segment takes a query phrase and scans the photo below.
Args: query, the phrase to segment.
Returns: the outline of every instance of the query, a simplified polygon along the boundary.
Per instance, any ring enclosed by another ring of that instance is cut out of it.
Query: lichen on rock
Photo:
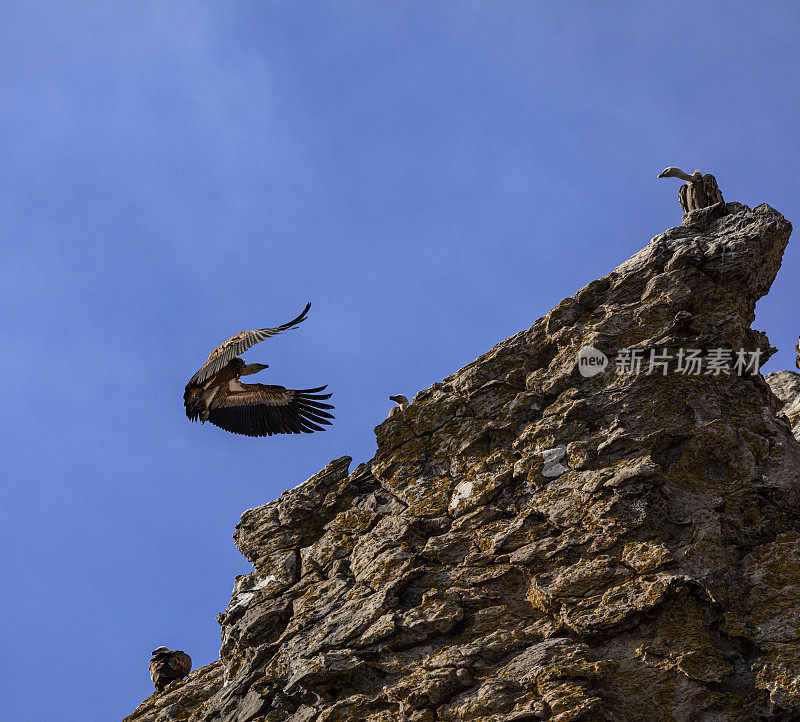
[[[697,214],[652,239],[642,251],[453,375],[418,393],[404,413],[392,416],[376,427],[376,457],[354,469],[345,456],[274,501],[243,513],[233,538],[255,570],[237,580],[229,607],[221,616],[222,659],[145,701],[128,721],[175,719],[253,722],[573,720],[784,720],[800,718],[800,446],[796,440],[800,376],[786,371],[765,379],[757,373],[618,372],[623,355],[638,349],[646,361],[687,348],[759,355],[762,364],[773,351],[765,335],[751,329],[756,301],[766,294],[778,270],[792,227],[774,208],[729,203],[712,214]],[[576,366],[577,354],[590,345],[610,361],[605,372],[584,376]]]

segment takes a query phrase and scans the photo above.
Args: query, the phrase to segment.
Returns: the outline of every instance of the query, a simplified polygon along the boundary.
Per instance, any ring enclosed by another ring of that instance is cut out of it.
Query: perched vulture
[[[800,371],[800,339],[799,337],[798,345],[795,346],[795,350],[797,354],[796,359],[796,366]]]
[[[152,652],[149,667],[150,676],[156,690],[160,692],[171,682],[186,677],[191,670],[191,658],[185,652],[178,650],[170,650],[164,646],[160,646]]]
[[[207,421],[229,432],[255,437],[286,433],[309,433],[323,429],[321,425],[329,425],[334,417],[327,410],[334,409],[332,405],[322,402],[332,394],[320,394],[327,386],[293,391],[277,385],[243,384],[239,377],[257,373],[269,366],[261,363],[246,364],[238,355],[260,342],[294,327],[304,320],[310,308],[309,302],[298,317],[278,327],[243,331],[235,335],[214,349],[200,370],[193,376],[185,387],[184,400],[187,417],[191,420]]]
[[[679,188],[679,200],[681,207],[685,213],[721,203],[725,203],[723,197],[718,187],[715,177],[710,174],[702,175],[698,169],[691,176],[677,167],[668,167],[659,174],[658,178],[675,177],[687,182]]]
[[[390,418],[403,412],[409,405],[409,401],[405,395],[400,394],[387,397],[396,403],[397,405],[391,409],[387,417]]]

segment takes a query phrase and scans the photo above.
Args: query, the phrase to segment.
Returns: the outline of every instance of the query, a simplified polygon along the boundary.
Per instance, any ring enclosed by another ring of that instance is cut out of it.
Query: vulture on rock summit
[[[322,425],[330,425],[333,415],[328,412],[334,406],[322,402],[332,395],[319,393],[327,386],[298,390],[293,390],[277,385],[241,383],[240,376],[256,374],[269,366],[261,363],[246,364],[238,355],[260,342],[294,327],[304,321],[310,308],[309,302],[298,317],[278,327],[241,331],[213,350],[200,370],[195,373],[185,388],[184,401],[187,417],[191,420],[207,421],[229,432],[254,437],[270,436],[274,434],[305,433],[322,430]]]
[[[659,174],[658,178],[675,177],[687,182],[679,188],[679,203],[685,213],[725,202],[718,187],[715,177],[710,174],[702,175],[698,169],[691,176],[677,167],[668,167]]]
[[[389,396],[389,400],[394,401],[397,405],[391,408],[387,418],[390,418],[403,412],[409,406],[409,402],[406,396],[401,394]]]

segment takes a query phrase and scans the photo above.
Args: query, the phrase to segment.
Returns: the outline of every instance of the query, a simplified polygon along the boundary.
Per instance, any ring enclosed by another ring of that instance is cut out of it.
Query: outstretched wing
[[[335,407],[322,401],[329,398],[331,394],[320,394],[327,386],[301,390],[292,390],[279,386],[260,384],[236,384],[235,390],[233,382],[230,388],[220,393],[211,405],[208,420],[213,424],[229,432],[255,437],[287,433],[310,433],[324,429],[319,425],[330,425],[334,416],[326,411]]]
[[[201,384],[224,367],[230,361],[261,341],[283,332],[301,323],[306,317],[311,305],[309,302],[300,314],[294,319],[278,327],[243,331],[236,334],[214,349],[208,357],[201,369],[197,371],[190,380],[188,385]]]

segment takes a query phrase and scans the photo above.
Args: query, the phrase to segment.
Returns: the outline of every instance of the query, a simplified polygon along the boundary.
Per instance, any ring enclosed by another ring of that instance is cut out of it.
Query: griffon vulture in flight
[[[156,690],[160,693],[171,682],[187,676],[191,670],[191,658],[185,652],[178,650],[170,650],[164,646],[160,646],[152,652],[152,656],[149,663],[149,670],[151,679]]]
[[[326,411],[335,407],[321,401],[329,398],[331,394],[320,394],[327,386],[301,390],[292,390],[276,385],[242,383],[239,377],[257,373],[269,366],[261,363],[246,364],[238,355],[260,342],[294,327],[304,320],[310,308],[309,302],[298,317],[278,327],[243,331],[230,338],[212,351],[202,368],[194,374],[185,388],[184,401],[187,417],[191,420],[207,421],[229,432],[255,437],[286,433],[309,433],[323,429],[321,425],[329,425],[334,416]]]
[[[701,174],[699,170],[695,170],[691,176],[677,167],[668,167],[659,174],[658,178],[675,177],[687,182],[679,188],[679,200],[681,207],[685,213],[725,202],[714,177],[710,174]]]

